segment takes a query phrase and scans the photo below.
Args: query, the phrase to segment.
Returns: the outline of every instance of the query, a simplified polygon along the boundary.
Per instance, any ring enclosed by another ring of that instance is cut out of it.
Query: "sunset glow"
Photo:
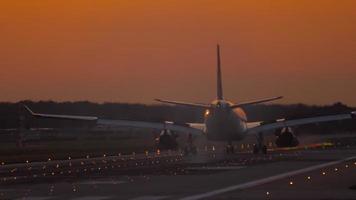
[[[215,76],[216,64],[215,45],[220,42],[221,48],[225,98],[236,102],[265,97],[282,95],[286,98],[279,102],[288,103],[329,104],[339,101],[356,106],[356,11],[356,0],[278,0],[272,1],[262,0],[224,1],[212,0],[153,0],[78,0],[74,1],[64,0],[3,0],[0,4],[0,81],[1,101],[16,101],[25,99],[66,101],[83,100],[97,101],[152,103],[154,98],[164,98],[206,103],[215,98]]]

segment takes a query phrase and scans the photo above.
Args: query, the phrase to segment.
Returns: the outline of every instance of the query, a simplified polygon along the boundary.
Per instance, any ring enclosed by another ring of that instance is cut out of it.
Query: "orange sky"
[[[25,99],[40,100],[79,100],[151,103],[153,98],[163,98],[204,102],[208,102],[215,97],[215,46],[218,41],[222,47],[222,60],[225,94],[226,99],[237,102],[262,97],[285,95],[284,103],[300,102],[314,104],[328,104],[339,101],[356,106],[356,0],[242,0],[238,1],[226,0],[60,0],[2,0],[0,4],[0,101],[16,101]]]

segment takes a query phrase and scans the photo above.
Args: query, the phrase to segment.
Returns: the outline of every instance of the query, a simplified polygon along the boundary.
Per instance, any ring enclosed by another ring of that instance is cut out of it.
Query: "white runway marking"
[[[85,196],[83,197],[74,198],[71,200],[101,200],[114,198],[111,196]]]
[[[356,159],[356,156],[352,156],[354,157],[350,157],[340,160],[326,163],[305,168],[298,170],[292,171],[269,177],[249,182],[231,186],[213,191],[195,195],[186,197],[181,199],[182,200],[196,200],[210,197],[228,192],[240,189],[245,189],[253,187],[267,183],[281,179],[282,179],[311,171],[338,164],[347,161],[351,160]]]
[[[160,200],[169,198],[169,196],[142,196],[140,197],[138,197],[130,200]]]

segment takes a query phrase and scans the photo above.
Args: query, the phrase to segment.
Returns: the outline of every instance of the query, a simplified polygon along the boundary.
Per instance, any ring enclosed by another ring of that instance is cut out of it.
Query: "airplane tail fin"
[[[223,100],[223,96],[222,81],[221,67],[220,52],[220,47],[218,43],[217,48],[217,99],[219,100]]]

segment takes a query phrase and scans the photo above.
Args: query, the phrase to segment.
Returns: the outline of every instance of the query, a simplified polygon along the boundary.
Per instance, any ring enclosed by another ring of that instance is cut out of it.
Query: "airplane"
[[[247,135],[254,134],[257,140],[253,150],[254,153],[267,153],[267,148],[264,142],[264,135],[271,130],[277,130],[277,139],[281,145],[285,147],[298,145],[296,137],[291,130],[291,127],[308,124],[349,119],[353,119],[356,115],[355,111],[348,113],[305,118],[288,120],[284,119],[279,119],[266,122],[249,122],[243,108],[251,105],[268,102],[281,99],[282,96],[260,99],[246,102],[235,103],[225,100],[223,93],[222,74],[220,52],[220,46],[217,45],[217,91],[216,99],[209,104],[155,99],[156,101],[180,106],[196,107],[205,109],[204,119],[204,123],[190,123],[182,124],[171,122],[153,122],[141,121],[119,120],[111,120],[103,119],[93,116],[85,116],[63,115],[35,113],[28,107],[24,105],[31,115],[35,117],[74,120],[79,120],[96,122],[96,125],[143,128],[149,128],[161,130],[169,130],[180,133],[182,132],[197,135],[202,135],[206,136],[208,140],[215,141],[224,141],[228,142],[226,152],[233,153],[233,149],[232,142],[243,140]]]

